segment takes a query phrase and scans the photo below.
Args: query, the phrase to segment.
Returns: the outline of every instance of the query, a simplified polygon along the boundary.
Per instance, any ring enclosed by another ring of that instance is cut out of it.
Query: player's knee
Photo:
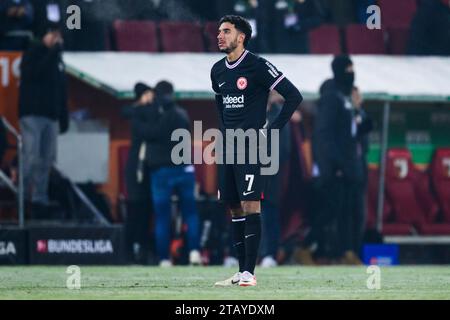
[[[260,213],[261,211],[261,206],[259,201],[242,201],[241,205],[243,210],[246,214]]]
[[[233,218],[242,217],[245,215],[244,212],[244,211],[241,206],[239,202],[238,204],[232,205],[229,206],[229,211]]]

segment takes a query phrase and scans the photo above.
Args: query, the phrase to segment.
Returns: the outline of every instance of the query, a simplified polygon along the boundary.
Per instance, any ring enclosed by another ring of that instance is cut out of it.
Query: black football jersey
[[[230,64],[227,60],[226,57],[215,63],[211,70],[211,75],[212,87],[217,96],[216,98],[223,127],[226,129],[259,129],[263,128],[266,122],[266,111],[269,93],[271,90],[275,89],[277,85],[285,79],[284,75],[275,67],[265,59],[245,50],[242,54],[239,59]]]

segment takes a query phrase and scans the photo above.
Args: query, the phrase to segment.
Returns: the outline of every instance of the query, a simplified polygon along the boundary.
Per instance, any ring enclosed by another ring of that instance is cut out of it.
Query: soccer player
[[[272,129],[281,129],[289,120],[294,112],[303,100],[302,96],[295,86],[275,67],[269,62],[245,49],[249,42],[252,32],[250,24],[243,17],[232,15],[226,15],[220,21],[217,39],[219,50],[227,55],[213,65],[211,72],[212,87],[216,95],[216,100],[222,132],[226,129],[259,130],[265,128],[269,136]],[[255,286],[257,282],[254,272],[261,238],[261,201],[263,194],[263,178],[260,172],[261,166],[259,160],[257,164],[233,164],[225,163],[223,167],[223,177],[219,190],[219,199],[225,203],[230,210],[232,217],[232,240],[239,262],[239,271],[229,279],[217,282],[215,286]],[[285,103],[277,118],[271,123],[266,126],[266,109],[270,90],[275,90],[284,97]],[[234,150],[235,155],[243,150]]]

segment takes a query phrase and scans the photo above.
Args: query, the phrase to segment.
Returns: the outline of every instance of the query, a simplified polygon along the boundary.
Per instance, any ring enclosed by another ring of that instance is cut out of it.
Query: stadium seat
[[[337,26],[331,25],[324,25],[309,31],[309,49],[310,53],[315,54],[334,54],[336,55],[342,52],[340,44],[340,36],[339,31]]]
[[[159,52],[156,28],[156,23],[149,21],[130,21],[116,20],[113,24],[113,28],[115,37],[116,47],[118,51],[150,52]]]
[[[387,40],[387,47],[390,54],[398,55],[402,55],[406,54],[408,38],[409,38],[409,29],[400,27],[393,27],[385,29],[385,33]]]
[[[439,210],[439,206],[437,201],[434,195],[432,194],[430,186],[430,177],[428,173],[423,171],[415,170],[413,171],[414,187],[415,187],[417,200],[422,209],[425,214],[424,218],[426,223],[435,223],[438,219]]]
[[[368,173],[368,193],[367,214],[366,229],[375,229],[377,221],[377,209],[378,193],[379,171],[376,169],[370,169]],[[389,200],[386,196],[384,199],[383,213],[382,234],[385,235],[411,235],[414,230],[412,224],[408,223],[399,223],[394,221],[392,205],[391,205]]]
[[[186,22],[179,22],[166,21],[159,23],[162,49],[165,52],[204,52],[205,50],[202,33],[202,29],[200,25],[196,23]]]
[[[409,27],[417,9],[417,5],[416,0],[377,0],[378,4],[381,10],[381,19],[383,28],[386,27]]]
[[[447,223],[450,223],[450,148],[438,148],[435,153],[431,165],[431,173],[433,190],[435,191],[437,198],[442,214],[442,220]]]
[[[212,21],[210,21],[205,23],[204,28],[204,33],[206,41],[206,45],[207,51],[212,52],[217,52],[219,51],[217,43],[218,27],[218,22]]]
[[[345,41],[348,54],[386,54],[383,31],[379,30],[370,30],[364,25],[354,24],[350,24],[345,29]]]
[[[450,235],[450,223],[443,221],[440,216],[440,210],[438,202],[431,190],[430,180],[430,176],[428,172],[422,172],[415,169],[415,182],[416,196],[424,214],[424,222],[417,226],[420,234],[427,235]]]
[[[387,194],[393,206],[395,219],[396,223],[401,223],[412,224],[419,234],[427,235],[450,234],[450,224],[439,223],[436,219],[439,209],[436,201],[432,195],[427,174],[419,172],[413,165],[411,153],[406,149],[390,149],[387,155],[386,178],[386,188]]]
[[[405,149],[390,149],[387,154],[386,165],[386,189],[387,195],[393,205],[395,220],[400,223],[409,223],[414,224],[419,222],[421,216],[422,216],[420,207],[415,196],[412,170],[410,163],[411,155],[409,151]]]

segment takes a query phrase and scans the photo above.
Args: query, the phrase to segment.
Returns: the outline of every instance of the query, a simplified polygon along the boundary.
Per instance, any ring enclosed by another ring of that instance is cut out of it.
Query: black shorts
[[[219,182],[219,189],[218,196],[219,200],[227,204],[240,204],[240,201],[261,201],[264,197],[264,191],[265,183],[264,176],[261,175],[261,164],[222,164],[220,170],[221,176]]]

